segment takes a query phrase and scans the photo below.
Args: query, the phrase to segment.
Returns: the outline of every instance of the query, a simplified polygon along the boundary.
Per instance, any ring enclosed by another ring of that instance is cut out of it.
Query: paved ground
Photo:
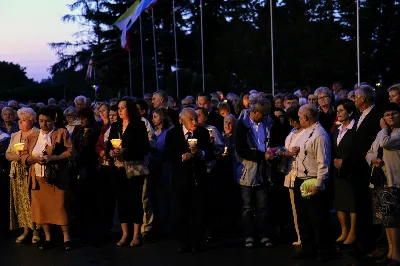
[[[53,265],[132,265],[159,266],[166,266],[185,265],[192,266],[203,265],[212,266],[216,265],[245,266],[251,265],[274,266],[298,266],[329,265],[333,266],[340,265],[352,265],[356,261],[345,254],[340,254],[333,260],[329,262],[321,264],[313,260],[301,261],[291,261],[292,249],[291,245],[280,245],[272,249],[258,248],[248,250],[241,247],[242,242],[238,240],[230,240],[217,242],[210,245],[208,250],[202,253],[196,254],[176,254],[176,243],[173,241],[164,240],[148,243],[139,248],[131,248],[127,247],[121,248],[116,247],[114,242],[110,242],[97,247],[87,246],[81,246],[70,252],[64,252],[62,249],[62,241],[57,241],[59,246],[47,251],[39,251],[36,246],[21,244],[23,245],[17,245],[10,240],[5,242],[0,243],[0,266],[17,265],[38,265],[42,266]]]

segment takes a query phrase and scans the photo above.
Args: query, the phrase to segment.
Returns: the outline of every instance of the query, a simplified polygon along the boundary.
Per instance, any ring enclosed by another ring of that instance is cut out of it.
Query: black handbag
[[[58,170],[56,164],[47,164],[49,165],[45,165],[44,174],[43,178],[47,184],[52,185],[56,185],[59,183]],[[57,142],[54,147],[52,154],[57,156],[62,154],[66,149],[63,143],[63,141],[59,142]],[[48,155],[45,148],[43,152],[42,151],[43,155]]]
[[[372,170],[371,175],[370,183],[374,185],[375,188],[380,188],[385,186],[386,182],[386,176],[382,168],[383,167],[379,167],[373,166]],[[378,149],[378,155],[377,157],[382,160],[383,156],[383,149],[384,148],[380,147]]]

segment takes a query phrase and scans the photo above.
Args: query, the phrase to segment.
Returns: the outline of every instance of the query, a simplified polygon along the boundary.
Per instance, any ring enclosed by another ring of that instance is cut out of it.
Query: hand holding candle
[[[121,139],[111,139],[111,143],[114,148],[119,148],[121,147],[122,141]]]
[[[24,148],[24,143],[17,143],[13,145],[15,146],[14,147],[16,151],[21,152]]]

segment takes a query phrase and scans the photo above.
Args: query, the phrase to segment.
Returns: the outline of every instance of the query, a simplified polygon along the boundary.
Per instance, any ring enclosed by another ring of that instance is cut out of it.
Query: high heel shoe
[[[302,242],[300,241],[296,241],[298,242],[294,242],[293,241],[292,246],[298,247],[302,246]]]

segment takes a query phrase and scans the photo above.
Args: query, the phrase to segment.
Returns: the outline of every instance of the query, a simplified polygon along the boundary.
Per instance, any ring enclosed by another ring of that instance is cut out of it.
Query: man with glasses
[[[234,141],[236,150],[236,157],[238,165],[236,177],[240,187],[243,204],[242,216],[245,236],[246,238],[245,247],[250,248],[254,247],[256,236],[264,247],[272,247],[273,245],[267,235],[266,221],[267,215],[267,201],[268,187],[270,184],[270,174],[266,174],[267,167],[266,160],[274,158],[266,152],[269,146],[270,132],[272,124],[272,120],[269,116],[271,105],[270,101],[264,98],[260,98],[247,110],[247,114],[237,121],[236,129],[236,133]]]
[[[329,207],[325,185],[329,176],[329,170],[331,162],[331,146],[330,139],[327,133],[318,121],[318,111],[315,105],[308,104],[301,106],[298,113],[300,125],[305,129],[297,142],[298,146],[292,151],[296,156],[296,177],[294,183],[294,197],[302,246],[301,250],[293,258],[297,259],[316,256],[319,260],[326,260],[329,256],[330,247],[329,212]],[[315,180],[309,191],[310,195],[305,198],[301,191],[301,187],[304,182],[310,181]]]
[[[371,232],[373,223],[372,218],[372,200],[369,187],[371,170],[365,159],[368,151],[380,130],[380,120],[382,117],[382,113],[375,105],[375,89],[368,85],[362,85],[355,90],[355,105],[360,112],[360,116],[356,123],[354,164],[357,168],[358,175],[354,176],[354,191],[356,208],[357,222],[357,238],[356,255],[364,256],[369,253],[369,258],[379,258],[383,254],[374,251],[376,246],[375,241]]]

